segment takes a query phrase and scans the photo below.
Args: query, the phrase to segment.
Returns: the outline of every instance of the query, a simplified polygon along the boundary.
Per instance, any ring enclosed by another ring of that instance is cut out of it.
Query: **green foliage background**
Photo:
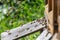
[[[5,32],[3,31],[9,30],[13,28],[15,28],[19,26],[27,23],[32,21],[36,19],[40,19],[39,18],[44,16],[43,12],[44,14],[44,0],[0,0],[0,33]],[[37,32],[33,34],[20,39],[21,40],[35,40],[40,33],[41,32]]]

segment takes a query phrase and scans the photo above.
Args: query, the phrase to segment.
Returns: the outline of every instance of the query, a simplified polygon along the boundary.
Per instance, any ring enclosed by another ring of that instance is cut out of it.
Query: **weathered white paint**
[[[35,40],[43,40],[47,34],[48,32],[46,28],[40,35],[41,36],[37,36],[39,37]]]
[[[5,32],[1,33],[1,40],[12,40],[23,36],[33,32],[39,30],[40,30],[40,29],[45,27],[45,25],[43,25],[38,21],[34,20],[36,21],[33,21],[31,24],[31,22],[21,26],[10,30],[8,30]],[[48,31],[46,30],[45,30],[46,32]],[[44,33],[44,35],[45,35],[45,34]]]
[[[47,29],[46,29],[39,35],[41,36],[37,36],[39,37],[35,40],[49,40],[52,36],[52,34],[48,33]]]
[[[42,40],[49,40],[52,36],[51,32],[50,34],[49,32],[48,35]]]

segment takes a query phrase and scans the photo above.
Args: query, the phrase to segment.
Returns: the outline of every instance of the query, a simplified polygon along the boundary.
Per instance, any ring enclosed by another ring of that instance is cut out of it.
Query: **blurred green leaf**
[[[9,30],[13,28],[15,28],[19,26],[27,23],[40,18],[41,17],[45,16],[44,15],[43,12],[44,14],[44,0],[1,0],[0,2],[4,4],[0,5],[0,33],[5,32],[3,31]],[[33,34],[25,37],[23,38],[20,39],[22,40],[35,40],[40,33],[41,32],[37,32]]]

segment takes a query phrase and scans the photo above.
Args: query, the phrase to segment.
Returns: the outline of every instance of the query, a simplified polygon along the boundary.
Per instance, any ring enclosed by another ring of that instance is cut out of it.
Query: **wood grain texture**
[[[45,7],[45,16],[47,21],[47,25],[50,32],[53,34],[54,27],[53,26],[53,10],[49,12],[48,13],[49,8],[48,10],[48,3]]]
[[[48,32],[46,28],[38,37],[36,40],[43,40],[47,34]]]
[[[7,31],[2,33],[1,36],[1,40],[11,40],[16,39],[29,34],[34,32],[38,30],[41,31],[39,30],[45,27],[45,24],[40,23],[43,22],[40,18],[41,21],[37,20],[34,21],[26,24],[13,29],[9,30],[7,30]]]
[[[35,40],[49,40],[52,36],[52,34],[47,32],[49,31],[46,29],[38,36],[39,37]]]

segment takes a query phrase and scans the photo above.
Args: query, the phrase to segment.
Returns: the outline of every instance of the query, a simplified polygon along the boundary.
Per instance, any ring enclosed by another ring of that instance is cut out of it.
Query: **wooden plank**
[[[36,40],[43,40],[47,34],[48,32],[46,28],[38,37]]]
[[[48,3],[45,7],[45,17],[47,21],[47,25],[50,32],[53,34],[53,10],[49,12],[48,11],[48,6],[49,8]]]
[[[48,9],[49,12],[52,11],[52,0],[48,0],[48,8],[49,10]]]
[[[60,34],[60,0],[57,0],[58,4],[57,3],[58,9],[58,31]]]
[[[48,16],[48,30],[53,34],[54,27],[53,26],[53,10],[49,12],[47,16]]]
[[[35,40],[49,40],[52,36],[52,34],[47,32],[49,31],[46,29],[38,36],[39,37]]]
[[[58,26],[57,29],[58,27],[57,31],[58,29],[58,34],[57,39],[60,40],[60,0],[57,0],[57,16]]]
[[[49,40],[52,36],[51,32],[50,34],[49,32],[48,35],[43,39],[45,40]]]
[[[57,7],[58,9],[57,4],[58,3],[57,0],[53,0],[53,21],[54,29],[54,33],[58,31],[58,27],[57,18],[58,14],[57,16]]]
[[[38,21],[37,20],[33,21],[31,24],[31,22],[21,26],[13,29],[9,30],[6,32],[1,33],[1,40],[11,40],[19,38],[26,35],[34,32],[38,30],[41,30],[39,29],[46,27],[44,26],[46,25],[39,23],[43,21]]]
[[[58,16],[58,36],[57,36],[59,40],[60,38],[60,16]]]
[[[55,33],[52,38],[51,40],[58,40],[57,37],[57,33]]]
[[[57,33],[57,36],[56,36],[58,40],[60,40],[60,33]]]

